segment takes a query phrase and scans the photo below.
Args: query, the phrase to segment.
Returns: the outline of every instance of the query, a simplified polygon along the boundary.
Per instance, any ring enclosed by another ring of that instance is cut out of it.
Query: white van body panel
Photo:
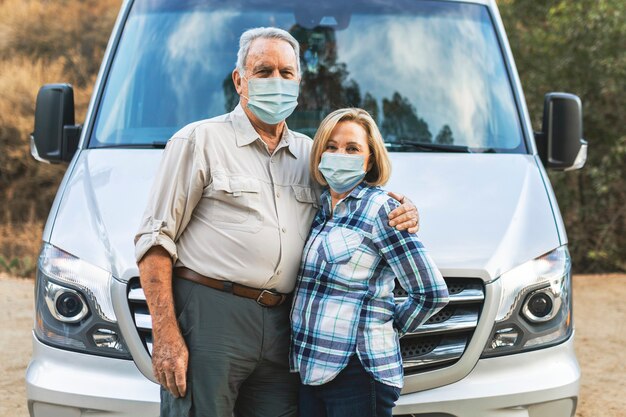
[[[495,0],[446,0],[482,4],[489,8],[508,72],[524,138],[529,154],[392,153],[393,176],[385,188],[408,195],[420,210],[421,228],[419,235],[446,277],[480,278],[485,282],[486,300],[479,324],[462,358],[452,367],[407,376],[404,391],[394,411],[398,414],[493,417],[514,415],[528,417],[573,415],[579,390],[580,372],[573,349],[573,336],[559,345],[534,351],[479,360],[490,334],[499,303],[502,280],[497,279],[503,272],[567,243],[567,236],[547,174],[537,156],[532,127],[520,80]],[[33,357],[26,376],[30,416],[157,416],[159,411],[159,388],[151,379],[150,358],[137,334],[126,297],[126,281],[138,275],[133,243],[162,153],[160,149],[86,149],[104,86],[132,1],[124,0],[103,59],[86,116],[78,150],[59,188],[42,239],[81,259],[111,272],[114,277],[111,290],[119,325],[133,356],[132,361],[79,353],[48,346],[33,336]]]
[[[479,277],[489,282],[517,265],[541,255],[559,246],[558,234],[549,199],[533,156],[516,154],[476,154],[392,153],[393,175],[387,189],[403,193],[410,197],[420,210],[422,224],[419,235],[445,276]],[[49,242],[65,251],[106,270],[123,281],[137,275],[133,242],[162,152],[157,150],[121,149],[82,150],[67,183]],[[99,238],[85,239],[85,235]]]

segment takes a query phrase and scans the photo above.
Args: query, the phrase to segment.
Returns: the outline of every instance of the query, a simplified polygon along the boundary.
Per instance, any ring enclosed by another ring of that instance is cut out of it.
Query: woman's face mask
[[[340,121],[332,131],[320,160],[318,168],[326,180],[330,188],[336,192],[341,194],[352,189],[362,181],[370,167],[370,149],[366,130],[358,123],[351,121]]]
[[[360,183],[364,179],[366,172],[364,169],[365,159],[365,155],[355,155],[336,153],[330,153],[326,152],[322,154],[320,163],[317,167],[324,177],[330,188],[336,192],[341,194],[350,190]]]

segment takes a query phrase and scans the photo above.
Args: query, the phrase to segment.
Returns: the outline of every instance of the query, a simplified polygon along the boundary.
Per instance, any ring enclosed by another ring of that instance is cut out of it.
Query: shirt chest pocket
[[[295,202],[292,207],[295,211],[293,215],[298,222],[298,230],[301,237],[304,241],[308,237],[312,222],[318,207],[319,206],[317,198],[312,188],[307,186],[291,185],[292,191],[295,198]]]
[[[253,232],[259,231],[262,225],[262,217],[260,213],[260,183],[258,179],[245,176],[235,176],[215,175],[212,179],[212,183],[204,189],[203,197],[208,199],[209,219],[215,226]]]
[[[330,264],[341,264],[346,263],[349,261],[360,246],[363,240],[363,236],[356,231],[342,227],[334,227],[323,239],[318,249],[319,255]]]

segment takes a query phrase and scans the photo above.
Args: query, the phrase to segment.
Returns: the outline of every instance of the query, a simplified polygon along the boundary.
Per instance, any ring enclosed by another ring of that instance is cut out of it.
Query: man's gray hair
[[[260,27],[247,30],[243,32],[240,38],[237,56],[236,68],[242,76],[245,72],[245,64],[249,52],[250,46],[254,40],[259,38],[283,40],[291,45],[294,51],[297,65],[297,73],[299,77],[301,74],[299,51],[299,43],[289,32],[275,27]]]

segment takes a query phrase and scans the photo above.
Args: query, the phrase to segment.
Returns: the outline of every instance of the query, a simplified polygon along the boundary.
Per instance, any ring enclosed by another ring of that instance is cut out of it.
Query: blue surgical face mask
[[[327,152],[322,154],[321,160],[318,166],[319,171],[321,172],[331,189],[338,193],[343,193],[350,190],[360,183],[364,178],[366,174],[364,167],[365,155],[352,155],[332,153]]]
[[[278,77],[271,78],[256,78],[248,79],[248,97],[243,96],[248,100],[247,108],[261,120],[266,123],[271,125],[275,125],[283,121],[292,114],[298,103],[297,100],[299,92],[299,82],[292,80],[288,80]]]

